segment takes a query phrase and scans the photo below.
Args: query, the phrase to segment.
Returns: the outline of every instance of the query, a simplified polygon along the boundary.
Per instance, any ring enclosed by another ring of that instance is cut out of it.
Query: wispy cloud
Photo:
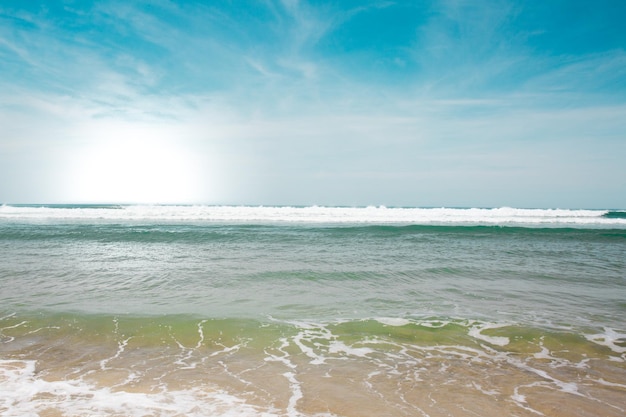
[[[30,152],[43,155],[59,143],[69,156],[71,146],[106,141],[106,135],[93,133],[111,127],[112,132],[130,131],[153,135],[162,130],[172,137],[158,139],[179,143],[205,156],[205,164],[219,165],[224,177],[232,179],[231,196],[234,202],[278,197],[282,190],[297,201],[306,201],[306,189],[332,190],[332,202],[341,203],[342,192],[356,195],[346,202],[389,203],[386,196],[401,195],[402,186],[442,199],[443,194],[434,191],[443,182],[453,195],[472,196],[462,188],[471,183],[491,184],[505,198],[507,181],[525,189],[563,183],[568,176],[581,181],[580,169],[594,172],[599,180],[621,172],[617,149],[623,149],[626,60],[623,48],[589,48],[578,53],[538,47],[537,39],[555,35],[538,19],[529,19],[527,9],[535,6],[515,1],[495,1],[486,8],[471,2],[438,1],[422,4],[375,1],[356,5],[267,0],[244,6],[162,1],[146,3],[104,2],[72,9],[3,8],[0,29],[0,122],[3,128],[0,146],[6,156]],[[377,31],[368,26],[386,19],[402,26],[402,30]],[[597,145],[597,139],[612,146],[612,151]],[[407,205],[412,196],[397,199]],[[368,195],[367,184],[376,185]]]

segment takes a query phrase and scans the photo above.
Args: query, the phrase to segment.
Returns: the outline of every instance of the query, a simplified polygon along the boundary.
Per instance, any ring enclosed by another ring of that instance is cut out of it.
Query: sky
[[[626,2],[621,0],[482,1],[478,0],[350,1],[247,0],[195,1],[45,1],[1,0],[0,5],[0,203],[121,203],[461,207],[626,208]]]

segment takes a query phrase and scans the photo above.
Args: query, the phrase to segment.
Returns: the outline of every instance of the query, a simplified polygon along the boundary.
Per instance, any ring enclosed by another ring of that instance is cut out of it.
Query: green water
[[[554,409],[574,416],[599,410],[605,415],[623,415],[626,371],[626,230],[621,228],[439,225],[245,222],[100,218],[42,218],[0,220],[0,392],[0,414],[101,415],[455,415],[559,415]]]

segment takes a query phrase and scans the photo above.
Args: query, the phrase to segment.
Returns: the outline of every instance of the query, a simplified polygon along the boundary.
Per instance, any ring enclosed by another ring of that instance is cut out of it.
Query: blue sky
[[[295,205],[494,206],[582,208],[626,208],[626,3],[620,0],[580,1],[270,1],[5,1],[0,2],[0,203],[104,203],[109,202]]]

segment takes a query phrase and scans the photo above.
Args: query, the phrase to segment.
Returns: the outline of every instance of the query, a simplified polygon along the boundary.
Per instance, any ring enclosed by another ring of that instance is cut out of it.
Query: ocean
[[[477,209],[359,207],[303,207],[0,205],[0,416],[451,416],[622,416],[626,414],[626,211],[618,210]]]

